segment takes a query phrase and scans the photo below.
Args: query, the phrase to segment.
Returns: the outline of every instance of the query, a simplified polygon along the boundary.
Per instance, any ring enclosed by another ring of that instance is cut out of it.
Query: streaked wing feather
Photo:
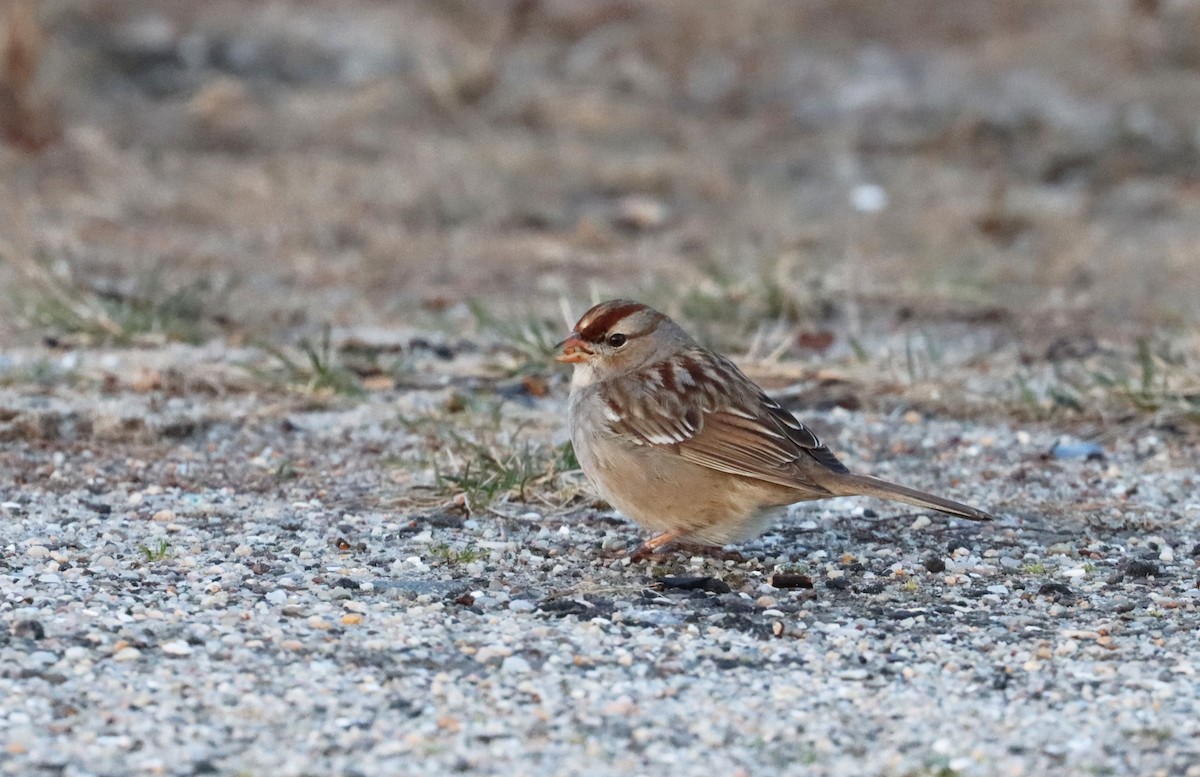
[[[841,473],[849,473],[848,469],[819,439],[812,431],[798,421],[792,414],[781,407],[778,403],[764,395],[766,409],[774,421],[782,427],[794,444],[806,452],[831,471]]]
[[[691,462],[719,471],[778,484],[829,493],[809,476],[802,461],[810,458],[832,472],[843,473],[848,471],[813,433],[773,400],[764,394],[729,361],[706,354],[698,354],[693,358],[713,360],[704,366],[717,372],[721,380],[737,389],[731,392],[702,391],[698,408],[687,408],[676,393],[659,389],[650,396],[633,397],[626,395],[610,401],[610,407],[634,408],[612,423],[613,430],[646,444],[669,449]]]
[[[806,476],[797,464],[801,455],[787,438],[780,439],[753,433],[743,423],[729,424],[730,415],[720,413],[706,415],[704,426],[698,434],[675,447],[677,451],[684,459],[713,469],[791,487],[802,487],[817,491],[826,491]]]

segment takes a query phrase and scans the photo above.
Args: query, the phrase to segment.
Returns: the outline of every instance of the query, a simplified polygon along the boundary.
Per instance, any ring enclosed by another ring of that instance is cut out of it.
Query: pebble
[[[176,640],[163,643],[160,646],[161,651],[166,655],[176,657],[187,656],[193,654],[193,648],[188,644],[181,640]]]
[[[1053,446],[1050,453],[1054,458],[1067,460],[1074,459],[1100,460],[1104,459],[1104,451],[1102,447],[1094,443],[1084,442],[1060,441]]]
[[[39,650],[28,654],[25,663],[36,666],[47,666],[55,664],[58,660],[58,656],[52,652]]]
[[[512,655],[512,650],[505,646],[485,646],[478,649],[474,655],[474,659],[479,663],[488,663],[494,660],[508,657]]]
[[[113,655],[113,660],[120,662],[127,662],[136,660],[141,657],[141,652],[138,648],[130,646],[125,646],[116,651]]]
[[[532,668],[526,659],[515,655],[504,658],[501,667],[501,671],[506,674],[513,674],[518,673],[522,674],[531,672]]]
[[[203,401],[229,401],[247,420],[153,447],[120,448],[113,461],[82,439],[70,445],[62,481],[12,484],[4,497],[20,504],[0,526],[0,663],[0,678],[21,693],[0,695],[1,760],[11,774],[326,773],[393,774],[419,762],[426,773],[546,771],[598,774],[788,772],[794,763],[820,774],[1073,774],[1082,770],[1175,774],[1191,752],[1200,702],[1189,690],[1200,666],[1193,656],[1200,595],[1188,524],[1195,467],[1179,459],[1177,435],[1160,441],[1153,467],[1144,470],[1119,440],[1107,458],[1139,492],[1088,512],[1087,541],[1048,507],[1110,500],[1106,476],[1087,463],[1040,459],[1056,434],[1047,424],[1025,423],[1025,446],[1010,424],[915,415],[910,424],[868,411],[805,409],[840,449],[871,453],[876,439],[916,452],[863,464],[888,478],[908,483],[929,455],[957,498],[1004,506],[1012,515],[995,525],[950,524],[933,515],[919,532],[888,520],[905,509],[871,503],[879,519],[836,502],[803,504],[763,537],[737,546],[745,561],[685,553],[645,563],[602,558],[603,543],[624,550],[645,535],[590,504],[568,513],[506,497],[468,519],[448,500],[415,510],[395,506],[414,475],[396,481],[377,462],[427,455],[425,433],[406,426],[443,420],[444,385],[313,403],[284,434],[277,418],[245,414],[259,400],[243,390]],[[551,440],[560,421],[565,385],[560,374],[531,405],[500,401],[494,435],[520,431],[535,446]],[[268,488],[205,487],[248,453],[305,462],[300,478],[274,480],[274,468],[252,474]],[[645,589],[664,575],[718,580],[732,593]],[[442,545],[491,549],[486,558],[459,565],[430,550]],[[165,535],[176,554],[148,563],[138,547],[154,548]],[[485,355],[475,346],[452,357],[456,370]],[[145,520],[168,500],[176,517],[163,523]],[[1,407],[32,400],[0,386]],[[13,441],[9,457],[49,455]],[[584,478],[571,472],[560,484],[574,495]],[[125,507],[131,482],[141,489],[141,506]],[[792,589],[769,585],[775,573],[792,575]],[[189,488],[161,488],[168,469]],[[79,699],[118,713],[117,725]],[[1149,731],[1154,735],[1111,737],[1111,731]],[[39,402],[66,402],[68,387]],[[230,749],[230,726],[246,741]]]

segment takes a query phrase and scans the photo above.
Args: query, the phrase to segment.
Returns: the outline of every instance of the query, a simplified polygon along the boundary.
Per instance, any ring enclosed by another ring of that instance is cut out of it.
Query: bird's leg
[[[675,542],[682,532],[664,532],[651,538],[645,542],[629,556],[632,561],[639,561],[648,559],[658,554],[661,548]]]

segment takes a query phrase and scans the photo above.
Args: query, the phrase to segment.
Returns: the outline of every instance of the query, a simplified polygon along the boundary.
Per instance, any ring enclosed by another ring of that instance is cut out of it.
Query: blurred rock
[[[666,222],[670,212],[663,202],[654,198],[642,195],[629,195],[618,201],[616,213],[614,217],[614,225],[637,231],[643,231],[661,228]]]
[[[1055,444],[1051,451],[1052,457],[1058,459],[1072,459],[1103,460],[1105,456],[1103,448],[1095,443],[1069,441],[1065,439]]]

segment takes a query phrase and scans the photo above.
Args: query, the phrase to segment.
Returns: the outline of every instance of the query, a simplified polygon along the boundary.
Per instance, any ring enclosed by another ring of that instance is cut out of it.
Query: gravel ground
[[[1046,424],[957,420],[839,409],[802,413],[853,466],[988,507],[1003,517],[993,525],[966,524],[863,499],[805,505],[733,558],[678,555],[633,564],[619,553],[640,541],[635,528],[579,495],[579,473],[560,473],[531,486],[524,503],[511,496],[471,511],[437,484],[428,429],[465,398],[501,442],[516,439],[546,450],[562,438],[563,386],[555,379],[548,393],[438,386],[315,402],[237,387],[211,376],[233,375],[237,354],[181,348],[71,356],[76,381],[2,389],[0,566],[0,774],[234,774],[602,774],[839,775],[1200,774],[1200,690],[1197,683],[1200,523],[1194,436],[1147,430],[1094,451],[1056,447],[1062,431]],[[120,377],[91,384],[92,369]]]
[[[1200,526],[1198,414],[1200,205],[1200,2],[757,0],[737,7],[673,0],[546,0],[485,3],[341,0],[9,2],[0,23],[0,445],[0,775],[642,774],[959,776],[1200,774],[1200,693],[1195,674]],[[855,468],[984,506],[1002,518],[982,527],[861,499],[808,505],[736,554],[632,563],[620,554],[645,538],[590,498],[563,445],[564,375],[534,361],[595,296],[633,296],[668,311],[705,342],[737,355]]]

